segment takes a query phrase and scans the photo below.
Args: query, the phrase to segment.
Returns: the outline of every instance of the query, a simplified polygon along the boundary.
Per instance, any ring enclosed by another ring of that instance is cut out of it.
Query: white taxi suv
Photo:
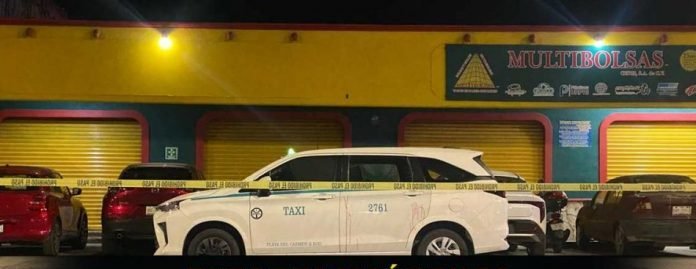
[[[227,188],[186,194],[160,204],[153,218],[158,245],[155,255],[469,255],[508,250],[507,201],[503,192],[439,190],[368,190],[256,190]],[[491,172],[481,160],[482,153],[463,149],[386,147],[382,148],[349,148],[306,151],[287,156],[270,164],[247,177],[244,181],[270,180],[276,181],[385,182],[462,182],[496,184]]]

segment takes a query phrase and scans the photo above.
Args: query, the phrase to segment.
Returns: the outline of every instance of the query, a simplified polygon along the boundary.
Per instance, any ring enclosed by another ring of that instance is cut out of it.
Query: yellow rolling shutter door
[[[344,132],[343,128],[339,123],[332,121],[315,120],[309,121],[287,121],[269,122],[247,121],[231,121],[213,121],[207,126],[204,149],[204,172],[206,177],[212,179],[240,180],[268,164],[286,155],[290,147],[297,152],[325,148],[343,148]]]
[[[94,178],[117,178],[121,170],[129,164],[141,162],[141,127],[136,121],[104,121],[10,119],[0,123],[0,164],[43,166],[53,168],[67,178],[83,177]],[[79,196],[87,211],[88,215],[89,228],[99,230],[101,226],[100,216],[102,199],[105,193],[106,188],[83,188],[83,194]]]
[[[542,125],[534,121],[494,121],[490,122],[480,121],[461,121],[463,122],[439,123],[417,122],[407,124],[405,129],[403,146],[456,147],[482,151],[484,161],[491,169],[515,172],[529,181],[535,181],[544,177],[544,130]]]
[[[696,123],[682,122],[615,122],[609,126],[607,136],[607,180],[619,176],[634,174],[660,173],[679,174],[696,178]]]

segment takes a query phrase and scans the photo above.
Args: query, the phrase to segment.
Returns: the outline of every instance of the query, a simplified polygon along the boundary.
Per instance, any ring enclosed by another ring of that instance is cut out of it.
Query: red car
[[[156,206],[174,197],[194,191],[185,189],[169,188],[109,188],[103,200],[102,215],[102,253],[108,255],[122,255],[126,254],[143,255],[153,255],[156,242],[152,217]],[[187,164],[169,163],[146,163],[144,164],[134,164],[127,167],[121,172],[119,179],[160,179],[183,180],[194,180],[203,179],[203,175],[193,166]]]
[[[581,249],[587,249],[591,239],[613,244],[617,255],[633,254],[643,252],[651,253],[661,250],[666,246],[691,246],[696,245],[696,197],[696,193],[690,192],[664,192],[600,191],[594,197],[590,205],[582,208],[578,214],[576,226],[576,242]],[[634,175],[619,177],[611,180],[606,183],[634,183],[692,184],[696,183],[689,177],[674,175]]]
[[[87,244],[88,231],[86,210],[76,196],[81,194],[81,189],[77,188],[70,189],[66,187],[18,187],[0,186],[0,243],[35,245],[42,245],[44,255],[58,255],[62,243],[68,244],[74,249],[84,249]],[[0,166],[0,177],[25,178],[29,180],[39,178],[62,178],[59,173],[49,168],[25,166],[7,166]]]

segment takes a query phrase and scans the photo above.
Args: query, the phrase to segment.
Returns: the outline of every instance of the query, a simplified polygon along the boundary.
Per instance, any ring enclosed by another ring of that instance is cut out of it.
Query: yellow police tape
[[[37,178],[0,178],[0,186],[18,187],[39,186],[58,186],[88,188],[120,187],[127,188],[175,188],[198,189],[236,188],[251,189],[277,189],[306,190],[319,189],[342,190],[458,190],[471,191],[475,190],[492,191],[636,191],[651,192],[657,191],[666,192],[696,192],[696,184],[608,184],[586,183],[479,183],[472,182],[464,183],[405,183],[383,182],[333,182],[301,181],[260,181],[248,182],[225,180],[130,180],[108,179],[85,179],[69,178],[59,179]]]

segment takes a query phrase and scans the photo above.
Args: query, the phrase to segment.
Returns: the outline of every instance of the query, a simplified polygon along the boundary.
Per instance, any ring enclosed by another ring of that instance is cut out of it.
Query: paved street
[[[51,259],[40,258],[41,254],[41,249],[36,247],[22,246],[13,246],[3,245],[0,249],[0,269],[37,269],[50,268]],[[675,267],[670,264],[669,268],[682,268],[677,265],[682,264],[691,266],[696,260],[696,250],[692,250],[687,247],[667,247],[666,250],[656,255],[662,257],[694,257],[694,260],[688,259],[647,259],[645,262],[645,268],[655,268],[651,264],[661,267],[662,263],[668,261],[674,263]],[[575,248],[573,244],[567,244],[562,253],[553,253],[551,249],[547,249],[546,256],[591,256],[612,255],[612,249],[610,245],[605,245],[595,244],[590,251],[582,251]],[[60,256],[97,256],[101,255],[101,248],[99,234],[90,234],[90,240],[86,249],[77,251],[65,247],[61,252]],[[491,255],[502,255],[523,256],[527,255],[524,247],[520,247],[515,252],[496,253]]]
[[[41,250],[39,247],[25,246],[17,246],[3,245],[0,248],[0,269],[4,269],[4,261],[8,261],[8,256],[12,256],[15,259],[20,262],[24,260],[31,260],[31,256],[41,256]],[[613,255],[612,249],[611,245],[606,245],[594,244],[592,248],[588,251],[583,251],[576,248],[573,243],[567,243],[562,252],[563,253],[553,253],[551,249],[547,249],[546,256],[590,256]],[[90,233],[87,248],[83,250],[73,250],[68,247],[64,247],[61,251],[61,256],[97,256],[101,255],[101,239],[99,233]],[[692,257],[696,258],[696,250],[689,249],[689,247],[666,247],[664,251],[657,254],[657,256],[666,257]],[[495,255],[527,256],[526,251],[523,247],[519,247],[516,251],[512,252],[495,253]]]
[[[612,246],[596,244],[588,251],[583,251],[576,248],[572,243],[568,243],[563,249],[562,253],[553,253],[552,249],[547,249],[546,256],[604,256],[613,255],[613,251]],[[666,247],[665,250],[655,255],[661,257],[694,257],[696,260],[696,250],[692,250],[687,247]],[[525,248],[521,247],[513,253],[500,253],[500,255],[527,256]]]

